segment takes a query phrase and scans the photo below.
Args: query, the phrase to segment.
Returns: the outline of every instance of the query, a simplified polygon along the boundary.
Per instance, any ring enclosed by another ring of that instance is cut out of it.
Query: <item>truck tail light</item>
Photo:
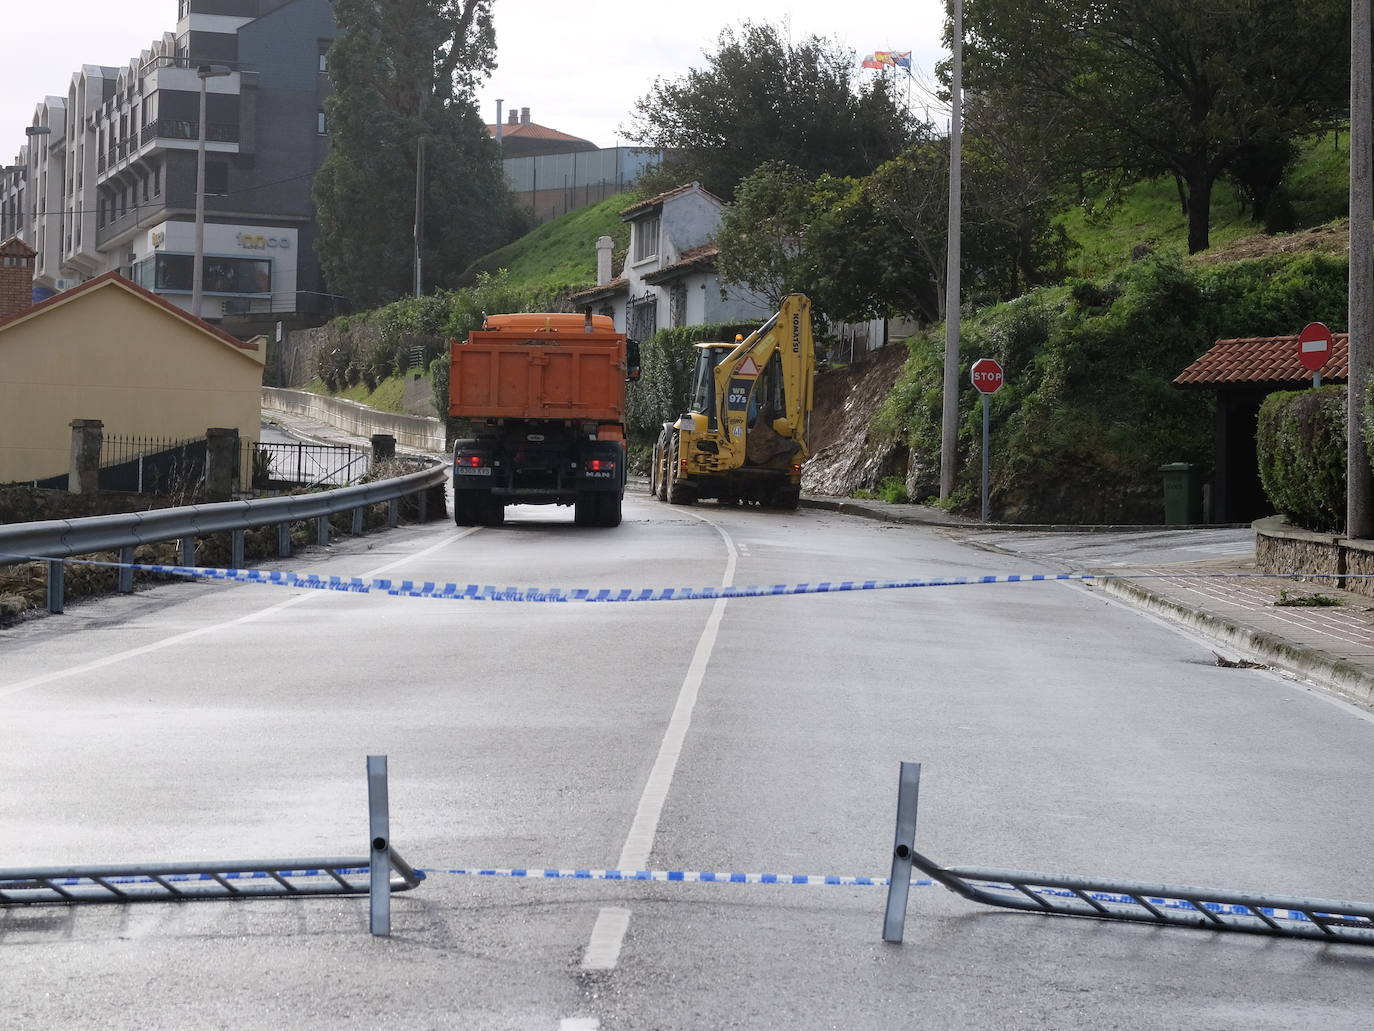
[[[613,460],[591,459],[585,464],[588,471],[608,471],[615,469],[615,463]]]
[[[685,458],[681,458],[679,462],[680,474],[685,476],[688,471],[688,460]]]
[[[471,467],[479,467],[484,464],[481,456],[477,455],[459,457],[458,464]]]

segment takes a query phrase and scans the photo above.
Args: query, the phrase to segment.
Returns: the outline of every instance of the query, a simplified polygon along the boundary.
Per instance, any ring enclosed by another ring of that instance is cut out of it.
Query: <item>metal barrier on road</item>
[[[894,854],[964,898],[987,905],[1037,913],[1133,921],[1206,930],[1231,931],[1374,946],[1374,904],[1128,881],[975,867],[944,867],[914,850],[916,799],[919,789],[919,764],[903,763],[898,795],[897,846]],[[900,942],[905,909],[905,884],[889,884],[888,908],[883,940]]]
[[[0,905],[155,902],[346,895],[370,897],[370,933],[380,936],[390,935],[390,893],[415,888],[425,877],[413,868],[390,846],[386,756],[368,756],[370,856],[246,861],[133,864],[24,869],[0,869]]]

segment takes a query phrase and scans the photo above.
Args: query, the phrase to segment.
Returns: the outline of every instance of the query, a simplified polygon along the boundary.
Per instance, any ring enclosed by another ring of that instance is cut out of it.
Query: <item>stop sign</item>
[[[1298,357],[1305,368],[1312,372],[1318,372],[1329,360],[1332,350],[1332,333],[1326,325],[1318,322],[1313,322],[1304,327],[1298,337]]]
[[[972,364],[970,376],[973,386],[982,393],[987,394],[995,393],[1003,384],[1003,369],[999,362],[991,358],[980,358]]]

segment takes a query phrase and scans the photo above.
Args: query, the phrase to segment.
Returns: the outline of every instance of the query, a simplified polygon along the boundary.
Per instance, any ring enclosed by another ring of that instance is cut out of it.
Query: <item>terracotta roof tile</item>
[[[628,287],[628,279],[624,277],[618,277],[600,285],[571,294],[569,300],[576,304],[585,304],[626,291]]]
[[[622,218],[626,220],[662,205],[666,200],[695,189],[723,204],[718,197],[706,190],[697,182],[692,182],[669,190],[622,209],[619,213]]]
[[[1253,384],[1303,384],[1311,381],[1312,375],[1301,363],[1298,357],[1298,338],[1296,334],[1291,336],[1242,338],[1218,340],[1214,346],[1180,373],[1173,381],[1176,385],[1188,387],[1208,387]],[[1348,376],[1348,333],[1334,333],[1332,354],[1321,372],[1323,383],[1345,383]]]
[[[646,283],[654,284],[675,278],[684,273],[699,268],[708,268],[713,266],[719,255],[718,247],[713,244],[706,244],[690,249],[682,253],[677,261],[643,277]]]
[[[522,123],[514,125],[504,124],[502,128],[502,138],[511,138],[516,137],[526,139],[569,141],[587,144],[594,147],[590,141],[564,133],[554,129],[534,123]],[[497,125],[486,125],[486,131],[491,138],[496,138]]]

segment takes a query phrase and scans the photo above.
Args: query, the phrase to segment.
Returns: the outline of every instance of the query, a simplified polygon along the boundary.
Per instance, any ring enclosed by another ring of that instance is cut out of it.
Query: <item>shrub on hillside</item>
[[[1296,525],[1315,531],[1339,531],[1345,523],[1347,454],[1346,387],[1330,386],[1316,389],[1271,394],[1260,406],[1257,433],[1257,448],[1261,481],[1274,508]]]

